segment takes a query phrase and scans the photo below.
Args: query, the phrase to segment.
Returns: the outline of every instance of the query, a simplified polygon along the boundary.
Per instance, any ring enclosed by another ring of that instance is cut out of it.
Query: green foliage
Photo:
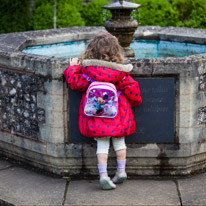
[[[84,20],[82,19],[81,15],[75,6],[72,5],[67,3],[59,3],[57,6],[57,28],[67,27],[76,26],[84,26],[85,24]]]
[[[58,5],[59,4],[66,3],[76,8],[76,10],[81,11],[83,7],[83,0],[57,0],[57,7]]]
[[[196,28],[206,28],[206,0],[173,0],[169,2],[170,1],[164,0],[155,0],[157,1],[149,0],[135,0],[132,2],[140,4],[143,6],[138,10],[140,11],[134,11],[132,15],[133,15],[133,18],[137,20],[142,25],[149,25],[170,26],[176,26]]]
[[[44,4],[38,4],[37,3],[38,7],[35,7],[33,13],[32,20],[30,24],[33,29],[36,30],[45,29],[49,29],[53,28],[53,5],[52,5],[48,2]]]
[[[134,3],[140,4],[143,6],[136,11],[132,11],[132,17],[137,20],[140,25],[178,26],[196,28],[206,28],[206,0],[155,0],[133,0]],[[2,0],[0,6],[0,33],[4,33],[24,31],[33,29],[36,30],[53,28],[53,18],[54,0],[35,0],[35,4],[32,13],[30,10],[31,4],[30,6],[31,0]],[[57,28],[75,26],[100,26],[111,17],[110,11],[101,9],[101,7],[111,2],[111,0],[92,0],[85,6],[83,6],[83,0],[56,0],[56,4],[57,8],[56,13]]]
[[[142,25],[142,26],[146,25],[150,25],[169,26],[174,26],[177,21],[177,15],[176,11],[172,8],[171,4],[166,0],[155,0],[157,1],[151,0],[135,0],[132,2],[139,4],[141,4],[141,7],[138,12],[138,10],[132,12],[132,16],[136,21],[137,19],[138,23]]]
[[[105,21],[111,17],[111,15],[110,11],[103,10],[101,7],[104,5],[111,3],[110,1],[106,0],[92,0],[83,8],[82,12],[82,16],[84,19],[87,27],[88,26],[99,26],[104,25],[104,21]]]
[[[54,0],[35,0],[35,4],[34,7],[37,8],[43,5],[48,4],[53,5],[54,4]],[[58,1],[59,0],[57,0],[57,1]]]
[[[29,28],[30,12],[29,8],[30,4],[30,1],[28,0],[2,0],[0,4],[0,33],[18,32],[28,30]]]
[[[67,27],[74,26],[83,26],[85,25],[84,21],[81,17],[80,13],[77,9],[77,3],[81,4],[80,0],[75,1],[67,0],[57,0],[56,7],[56,20],[57,28]],[[54,1],[52,0],[45,0],[43,3],[42,0],[36,0],[32,18],[31,25],[32,26],[34,30],[44,29],[48,29],[53,28],[53,9]],[[78,7],[81,8],[81,6]]]
[[[176,24],[176,26],[188,27],[195,28],[206,28],[206,0],[173,0],[172,5],[174,9],[178,11],[177,16],[178,14],[178,20]]]

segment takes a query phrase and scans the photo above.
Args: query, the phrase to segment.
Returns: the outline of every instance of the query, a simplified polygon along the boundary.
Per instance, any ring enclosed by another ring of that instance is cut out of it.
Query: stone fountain
[[[92,39],[99,31],[105,31],[105,27],[72,27],[67,28],[3,34],[0,35],[0,157],[5,156],[62,176],[97,176],[98,172],[96,164],[96,142],[82,136],[78,129],[78,109],[82,93],[75,91],[69,90],[62,73],[69,66],[68,58],[58,58],[21,52],[27,47],[32,46],[45,45],[63,42],[70,42]],[[142,106],[133,109],[137,128],[135,134],[127,138],[127,172],[130,177],[143,176],[182,176],[194,174],[206,169],[206,53],[182,57],[132,58],[128,58],[128,62],[132,64],[134,68],[131,73],[132,77],[139,82],[143,99]],[[145,39],[145,31],[151,40],[157,39],[162,40],[192,43],[206,45],[206,29],[199,29],[147,26],[140,26],[133,37]],[[122,46],[131,53],[128,46],[137,25],[129,16],[130,11],[139,7],[124,1],[120,1],[103,7],[111,9],[113,16],[106,24],[107,30],[117,36]],[[116,168],[116,161],[115,152],[111,149],[110,154],[111,158],[108,167],[109,174],[114,175]],[[119,9],[114,9],[115,4]],[[124,23],[119,23],[122,18]],[[126,11],[123,7],[127,7]]]
[[[102,8],[110,10],[112,14],[112,18],[105,22],[105,27],[107,31],[118,38],[120,44],[123,48],[125,53],[124,55],[127,57],[134,57],[134,53],[130,46],[131,40],[132,42],[133,35],[138,26],[138,25],[137,21],[133,20],[130,15],[132,11],[141,7],[141,5],[124,1],[125,0],[119,0],[119,1],[103,6]]]

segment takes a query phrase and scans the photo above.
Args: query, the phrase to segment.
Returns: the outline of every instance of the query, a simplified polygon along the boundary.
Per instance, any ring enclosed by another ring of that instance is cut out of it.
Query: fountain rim
[[[8,65],[14,68],[20,68],[26,71],[33,72],[39,74],[51,75],[53,78],[58,79],[62,78],[62,72],[69,64],[68,58],[57,58],[40,55],[28,54],[21,51],[28,46],[37,45],[42,45],[62,42],[83,40],[90,39],[100,31],[105,31],[105,27],[71,27],[67,28],[35,31],[3,34],[0,35],[0,65]],[[193,29],[187,28],[167,27],[149,26],[144,27],[139,27],[135,33],[134,38],[138,39],[143,37],[155,39],[160,38],[160,40],[166,40],[175,41],[193,43],[193,41],[198,44],[206,44],[206,29]],[[167,65],[174,64],[184,64],[189,61],[189,62],[194,63],[200,61],[206,62],[206,53],[204,54],[199,54],[183,57],[166,57],[144,58],[128,58],[128,61],[135,65],[139,62],[145,62],[152,68],[159,64],[165,64],[165,72],[173,72],[166,69]],[[151,35],[148,35],[147,31],[150,31]],[[35,72],[32,65],[33,65],[35,65]],[[50,68],[48,71],[48,63]],[[178,71],[178,73],[182,73],[182,71]]]
[[[138,34],[138,30],[134,33],[133,39],[156,40],[162,40],[179,42],[186,43],[202,44],[206,44],[206,37],[201,37],[201,39],[204,39],[204,43],[196,42],[190,39],[194,39],[197,37],[192,36],[186,41],[179,41],[178,37],[182,37],[182,35],[178,35],[178,31],[177,33],[176,31],[174,35],[164,34],[161,32],[153,32],[155,33],[149,31],[150,29],[151,28],[156,29],[163,28],[178,29],[178,27],[169,27],[149,26],[145,26],[146,29],[142,29],[147,31],[144,31],[140,34]],[[35,42],[34,39],[25,41],[16,49],[17,51],[27,55],[34,55],[40,57],[58,59],[56,60],[62,59],[66,59],[64,58],[59,58],[41,55],[31,54],[22,52],[26,47],[31,46],[45,45],[52,44],[68,42],[85,40],[89,40],[91,38],[81,38],[81,35],[76,36],[76,34],[72,35],[68,35],[69,39],[72,38],[72,40],[67,40],[60,41],[51,37],[48,40],[49,43],[42,43],[42,39],[40,38],[35,38]],[[140,58],[130,57],[128,58],[139,59],[152,59],[154,58],[163,59],[167,58],[178,59],[200,55],[205,55],[206,57],[206,53],[202,53],[204,54],[196,54],[188,56],[182,57],[162,57],[144,58]],[[90,32],[94,34],[91,34],[92,36],[99,32],[97,31],[101,31],[106,29],[103,27],[86,27],[89,28],[95,28],[98,30],[95,32],[96,31]],[[72,27],[68,28],[58,29],[43,30],[39,30],[40,32],[47,31],[52,31],[68,29],[79,28],[77,27]],[[181,27],[180,30],[182,29],[193,30],[201,30],[206,32],[206,29],[194,29]],[[190,33],[188,36],[186,35],[185,37],[190,37]],[[143,28],[144,26],[143,27],[138,27],[138,29]],[[28,33],[26,32],[18,32],[21,33]],[[172,40],[171,37],[175,37]],[[82,29],[79,26],[80,30]],[[33,32],[37,32],[39,31],[35,31]],[[90,33],[89,31],[88,34]]]

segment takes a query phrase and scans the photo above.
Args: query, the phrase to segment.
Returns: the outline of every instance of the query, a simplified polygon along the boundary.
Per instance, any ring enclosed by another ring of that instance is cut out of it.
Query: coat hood
[[[121,64],[113,62],[103,61],[104,60],[90,59],[85,59],[84,61],[83,59],[82,65],[85,67],[92,66],[105,67],[116,70],[124,72],[128,72],[132,71],[133,67],[133,65],[131,64]]]

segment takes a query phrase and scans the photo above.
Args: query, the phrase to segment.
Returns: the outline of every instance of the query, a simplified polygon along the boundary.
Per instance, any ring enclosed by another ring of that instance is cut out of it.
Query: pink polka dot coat
[[[89,138],[93,138],[110,136],[118,138],[119,137],[123,137],[135,133],[136,127],[132,110],[132,107],[136,107],[142,103],[142,99],[140,95],[140,90],[139,85],[129,74],[133,67],[131,64],[123,65],[125,64],[119,64],[112,62],[103,61],[101,60],[89,59],[83,61],[82,66],[76,65],[69,66],[64,72],[64,75],[71,89],[83,92],[82,97],[79,108],[79,117],[78,119],[79,129],[82,135],[86,136]],[[113,118],[92,117],[84,114],[84,105],[85,101],[86,91],[90,83],[83,75],[84,74],[88,75],[91,78],[96,81],[107,82],[113,83],[116,87],[118,91],[121,91],[118,100],[118,112],[117,116]]]

